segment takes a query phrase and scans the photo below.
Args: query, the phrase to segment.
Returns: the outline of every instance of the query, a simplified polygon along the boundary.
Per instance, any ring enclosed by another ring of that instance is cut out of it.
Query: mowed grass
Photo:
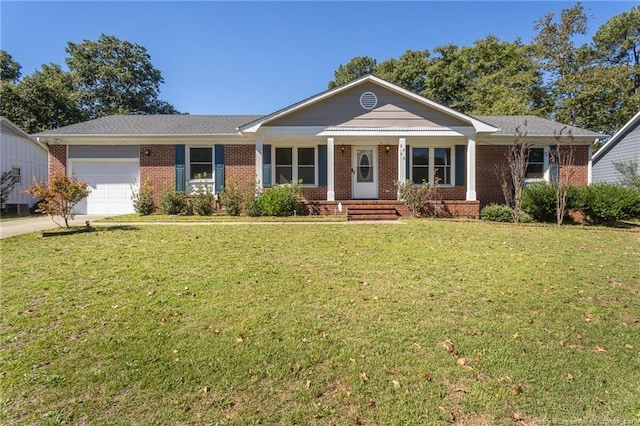
[[[347,225],[122,226],[98,228],[98,232],[40,239],[33,234],[2,240],[2,313],[0,369],[0,423],[7,424],[471,424],[507,424],[640,422],[640,232],[598,228],[514,226],[440,220],[411,220],[404,224]]]

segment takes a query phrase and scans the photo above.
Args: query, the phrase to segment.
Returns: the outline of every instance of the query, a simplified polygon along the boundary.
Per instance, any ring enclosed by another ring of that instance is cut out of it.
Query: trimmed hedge
[[[634,218],[640,218],[640,193],[637,189],[616,184],[604,183],[600,183],[581,188],[583,206],[583,210],[593,223],[612,223],[619,220]]]

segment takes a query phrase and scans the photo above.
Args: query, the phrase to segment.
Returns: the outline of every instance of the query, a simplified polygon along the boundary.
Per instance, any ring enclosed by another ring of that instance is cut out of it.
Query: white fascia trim
[[[593,155],[592,160],[597,162],[600,157],[606,152],[610,149],[610,147],[616,144],[618,140],[622,138],[629,130],[640,122],[640,112],[639,112],[631,119],[617,132],[595,153]]]
[[[84,136],[64,138],[51,138],[41,139],[41,142],[50,145],[140,145],[144,144],[157,145],[172,145],[189,143],[224,144],[243,144],[254,145],[254,139],[245,137],[238,138],[207,136],[165,136],[143,137],[139,136],[133,137],[122,136],[112,137],[104,137],[93,135],[88,136]]]
[[[451,130],[434,130],[430,131],[426,130],[396,130],[390,129],[386,130],[376,129],[370,130],[337,130],[325,131],[319,134],[319,136],[386,136],[403,137],[410,136],[455,137],[466,136],[462,133]]]
[[[328,136],[402,136],[406,135],[417,136],[468,136],[474,133],[473,128],[469,127],[454,127],[450,128],[446,127],[336,127],[314,126],[275,126],[261,128],[259,134],[265,136]]]
[[[512,145],[517,138],[515,135],[493,135],[493,136],[482,138],[478,137],[477,143],[483,145]],[[527,136],[519,138],[521,142],[526,142],[535,145],[553,145],[557,144],[555,136]],[[592,145],[598,139],[591,137],[574,137],[572,145]]]

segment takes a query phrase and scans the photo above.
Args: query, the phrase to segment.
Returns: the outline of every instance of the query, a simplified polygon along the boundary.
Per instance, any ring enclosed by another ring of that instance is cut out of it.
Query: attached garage
[[[139,146],[69,146],[69,171],[76,175],[79,180],[89,184],[91,192],[87,199],[77,205],[73,211],[77,214],[125,214],[134,212],[132,197],[134,188],[138,188],[139,176]]]

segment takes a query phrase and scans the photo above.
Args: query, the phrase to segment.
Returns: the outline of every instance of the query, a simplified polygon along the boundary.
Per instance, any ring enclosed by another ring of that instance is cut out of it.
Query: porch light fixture
[[[150,156],[151,154],[151,153],[150,149],[145,149],[144,153],[146,156]]]
[[[386,151],[388,154],[390,150],[390,146],[388,144],[386,147]]]
[[[343,144],[342,146],[341,144],[341,153],[345,154],[344,153],[345,149]]]

